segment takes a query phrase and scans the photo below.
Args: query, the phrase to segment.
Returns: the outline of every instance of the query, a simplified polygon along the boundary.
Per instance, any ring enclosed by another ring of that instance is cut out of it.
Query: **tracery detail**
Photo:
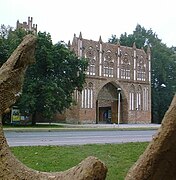
[[[146,66],[144,58],[142,55],[140,55],[137,60],[137,80],[145,81],[146,79]]]
[[[124,53],[123,57],[122,55],[121,64],[121,79],[130,79],[130,72],[131,74],[130,65],[130,61],[129,54],[128,53]]]
[[[96,57],[95,52],[91,46],[90,46],[87,51],[85,55],[86,58],[88,59],[89,63],[87,70],[87,75],[95,75],[95,71],[96,61]]]
[[[103,75],[106,77],[113,77],[114,69],[114,60],[112,56],[112,53],[109,49],[105,54],[104,59],[104,60],[103,64],[104,62],[103,66],[104,64],[103,69]]]

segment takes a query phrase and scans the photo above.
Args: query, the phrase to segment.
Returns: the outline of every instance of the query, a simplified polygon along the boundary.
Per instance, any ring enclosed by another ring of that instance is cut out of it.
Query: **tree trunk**
[[[175,180],[176,178],[176,95],[175,95],[169,108],[165,115],[160,128],[159,129],[157,133],[153,138],[152,142],[150,143],[145,151],[140,157],[139,159],[129,171],[125,179],[128,180]]]
[[[71,180],[69,179],[76,180],[104,180],[106,176],[107,169],[103,162],[94,157],[89,157],[84,160],[76,166],[68,170],[63,172],[53,173],[40,172],[29,168],[24,165],[16,159],[12,153],[11,153],[2,129],[2,119],[1,115],[7,108],[14,104],[20,93],[22,87],[24,74],[27,67],[33,60],[35,47],[36,39],[33,35],[27,35],[23,41],[14,52],[8,60],[0,69],[0,118],[1,116],[0,122],[0,179],[3,180],[52,180]]]
[[[32,115],[32,126],[35,126],[36,124],[36,110]]]

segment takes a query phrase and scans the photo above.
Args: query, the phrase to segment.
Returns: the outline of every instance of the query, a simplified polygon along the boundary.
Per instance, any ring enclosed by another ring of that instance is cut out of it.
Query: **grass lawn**
[[[126,174],[129,169],[144,151],[148,144],[149,143],[127,143],[123,144],[115,144],[95,145],[91,145],[69,146],[48,146],[26,147],[16,147],[10,148],[16,157],[29,167],[41,171],[55,172],[56,171],[63,171],[72,167],[76,165],[85,158],[89,156],[96,156],[106,164],[108,168],[107,180],[123,180]]]

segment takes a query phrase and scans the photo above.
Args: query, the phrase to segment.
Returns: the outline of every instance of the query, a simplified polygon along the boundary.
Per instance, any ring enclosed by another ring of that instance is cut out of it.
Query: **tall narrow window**
[[[94,84],[90,83],[88,85],[88,108],[93,108],[93,85]]]
[[[148,109],[149,105],[148,107],[149,100],[147,99],[149,99],[148,95],[149,97],[148,88],[145,87],[143,90],[143,110],[148,111],[149,107]]]
[[[140,85],[139,84],[136,94],[136,110],[142,110],[142,89]]]
[[[131,85],[129,93],[129,109],[131,110],[135,110],[135,107],[134,109],[135,106],[134,107],[135,104],[135,98],[134,100],[135,96],[135,89],[134,85]]]

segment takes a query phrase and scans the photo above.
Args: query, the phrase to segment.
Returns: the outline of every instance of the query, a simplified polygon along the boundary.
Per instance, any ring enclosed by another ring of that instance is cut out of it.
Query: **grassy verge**
[[[18,159],[28,166],[34,169],[41,171],[53,172],[58,171],[63,171],[76,165],[85,158],[89,156],[96,156],[106,164],[108,168],[107,180],[123,180],[126,174],[129,169],[143,152],[148,144],[149,143],[127,143],[123,144],[115,144],[95,145],[91,145],[69,146],[48,146],[26,147],[15,147],[11,148],[12,151]]]
[[[119,127],[121,128],[115,127],[97,127],[99,128],[86,127],[76,126],[60,124],[37,124],[33,126],[31,125],[24,125],[16,124],[12,124],[10,125],[3,125],[3,129],[5,130],[26,131],[37,131],[38,129],[40,130],[57,131],[62,131],[69,130],[69,129],[77,131],[77,130],[82,131],[103,131],[101,130],[106,131],[127,131],[125,130],[131,131],[135,131],[140,130],[138,131],[151,130],[156,130],[159,128],[157,127],[129,127],[125,128]]]

